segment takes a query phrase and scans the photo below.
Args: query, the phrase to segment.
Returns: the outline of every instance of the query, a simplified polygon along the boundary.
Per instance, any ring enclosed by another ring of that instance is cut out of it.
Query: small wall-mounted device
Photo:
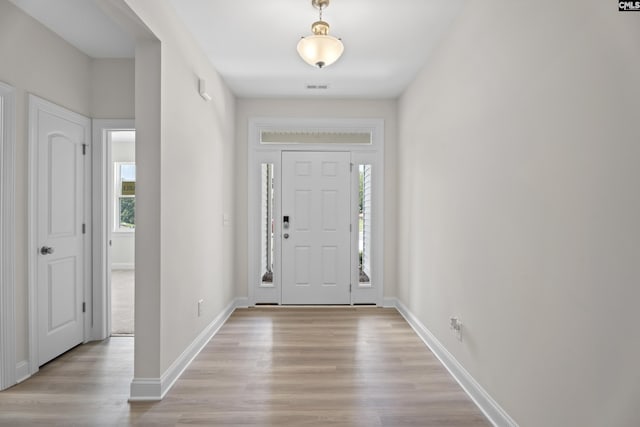
[[[210,101],[212,98],[208,93],[206,90],[206,81],[200,77],[199,82],[199,93],[201,97],[207,101]]]
[[[289,227],[289,217],[290,216],[287,215],[283,216],[283,227],[284,229],[288,229]]]
[[[457,339],[462,342],[462,323],[458,317],[450,317],[450,324],[449,322],[450,329],[452,329],[456,335]]]
[[[203,299],[199,299],[197,305],[197,316],[200,317],[202,316],[203,309],[203,305],[204,301]]]

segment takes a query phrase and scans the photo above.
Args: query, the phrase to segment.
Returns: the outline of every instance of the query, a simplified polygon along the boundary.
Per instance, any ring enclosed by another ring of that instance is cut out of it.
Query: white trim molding
[[[135,264],[133,263],[111,263],[111,270],[135,270]]]
[[[499,427],[517,427],[518,425],[464,368],[455,358],[420,321],[401,301],[395,299],[395,304],[396,308],[426,345],[439,360],[477,406],[494,426]],[[391,303],[393,299],[389,299],[385,302]]]
[[[15,151],[16,112],[15,95],[15,89],[7,84],[0,82],[0,219],[0,352],[0,391],[17,383],[15,315]]]
[[[134,378],[131,384],[129,401],[133,402],[140,401],[157,401],[162,400],[167,393],[182,374],[196,357],[219,330],[235,310],[240,307],[246,307],[246,299],[242,298],[238,298],[231,301],[219,314],[194,340],[184,351],[171,365],[160,378]]]
[[[282,152],[291,150],[323,152],[338,151],[349,152],[351,165],[370,164],[375,169],[372,185],[373,214],[371,286],[360,288],[358,278],[358,250],[351,250],[350,264],[351,304],[370,304],[383,305],[384,270],[384,119],[376,118],[299,118],[277,117],[251,117],[248,124],[248,154],[247,159],[248,199],[247,208],[248,268],[247,293],[249,307],[259,303],[278,304],[282,302],[281,269],[282,258],[280,249],[281,221],[274,221],[274,269],[272,286],[261,285],[261,202],[261,164],[274,164],[274,201],[273,218],[280,218],[281,188],[282,184],[281,163]],[[352,196],[351,221],[356,224],[358,214],[356,198]],[[358,179],[354,173],[351,182],[351,195],[358,193]],[[352,233],[351,240],[352,249],[358,247],[357,233]]]
[[[110,334],[110,314],[111,310],[110,297],[110,268],[134,269],[134,265],[119,266],[111,265],[110,254],[108,247],[111,234],[111,226],[109,210],[111,193],[110,189],[111,159],[111,145],[109,139],[109,132],[124,130],[135,130],[135,123],[133,119],[93,119],[92,124],[93,135],[92,140],[92,189],[93,261],[93,283],[92,294],[93,320],[90,337],[91,340],[101,340],[107,338]]]
[[[31,376],[29,369],[29,364],[28,360],[24,360],[19,362],[16,364],[16,382],[19,383],[25,380]]]

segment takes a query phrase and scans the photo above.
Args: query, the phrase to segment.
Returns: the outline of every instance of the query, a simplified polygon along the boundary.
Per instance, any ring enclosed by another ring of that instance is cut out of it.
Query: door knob
[[[42,255],[53,254],[54,252],[54,248],[52,247],[43,246],[40,250],[40,252]]]
[[[287,233],[286,233],[282,236],[286,239],[290,238],[289,237],[289,234]]]

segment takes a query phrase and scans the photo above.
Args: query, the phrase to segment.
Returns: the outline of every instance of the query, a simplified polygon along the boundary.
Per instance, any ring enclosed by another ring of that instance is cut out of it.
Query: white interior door
[[[282,304],[350,304],[350,152],[282,152],[282,233]]]
[[[37,170],[32,172],[36,182],[36,232],[38,248],[37,263],[37,280],[38,364],[43,364],[83,341],[84,329],[83,303],[85,270],[84,265],[84,247],[85,243],[84,224],[84,182],[85,170],[83,150],[90,127],[87,119],[57,107],[60,111],[38,110],[32,129],[36,132],[35,139]]]

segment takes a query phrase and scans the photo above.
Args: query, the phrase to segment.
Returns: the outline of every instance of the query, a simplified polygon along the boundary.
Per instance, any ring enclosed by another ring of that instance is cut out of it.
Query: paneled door
[[[350,304],[350,152],[303,152],[283,151],[282,156],[282,200],[281,219],[282,253],[282,304]]]
[[[84,269],[85,233],[84,205],[85,183],[85,152],[90,130],[89,119],[34,97],[33,102],[37,109],[31,118],[34,142],[36,170],[31,172],[35,184],[37,257],[36,273],[37,291],[38,363],[41,365],[84,341],[84,287],[85,273]]]

